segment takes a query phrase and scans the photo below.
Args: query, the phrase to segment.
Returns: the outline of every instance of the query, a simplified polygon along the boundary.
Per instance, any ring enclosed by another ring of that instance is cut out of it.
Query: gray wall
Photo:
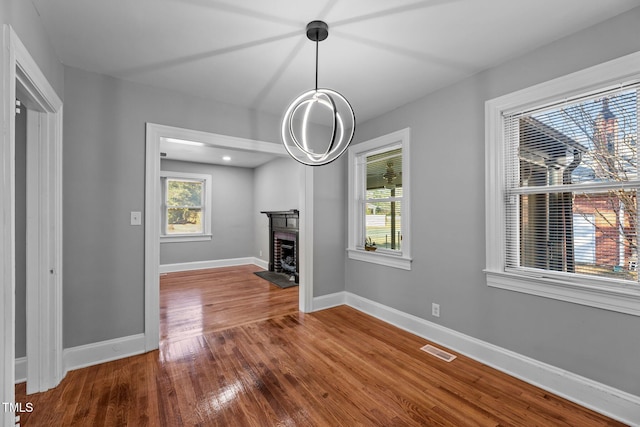
[[[275,159],[254,169],[237,168],[167,160],[162,160],[160,169],[165,170],[212,174],[214,183],[214,203],[212,224],[214,237],[212,242],[177,243],[161,243],[161,264],[166,264],[195,261],[202,261],[254,256],[268,262],[269,254],[268,217],[260,211],[299,209],[299,200],[301,165],[288,157]],[[223,228],[216,224],[227,224]],[[234,185],[228,186],[231,181]]]
[[[486,100],[636,51],[640,50],[640,7],[631,12],[571,36],[437,92],[360,126],[357,137],[360,142],[407,127],[411,127],[412,230],[413,270],[405,271],[349,260],[346,264],[346,290],[482,340],[640,396],[640,371],[638,367],[640,318],[599,309],[488,287],[482,270],[485,262],[485,239],[484,226],[485,214],[484,191],[484,104]],[[429,314],[432,301],[441,304],[441,318],[434,318]]]
[[[313,168],[314,208],[314,239],[313,246],[314,254],[313,279],[314,283],[313,296],[317,297],[345,290],[345,249],[347,245],[346,213],[347,175],[346,168],[348,156],[344,155],[329,165]]]
[[[199,242],[163,242],[160,246],[160,264],[167,264],[228,259],[252,256],[254,244],[254,230],[253,226],[254,210],[254,173],[253,169],[169,160],[161,160],[161,170],[208,174],[212,176],[212,207],[211,212],[212,240]]]
[[[346,184],[346,157],[344,156],[328,165],[311,168],[313,176],[314,205],[313,210],[314,231],[313,240],[314,261],[313,270],[313,297],[344,291],[346,234],[346,225],[342,220],[346,210],[345,197],[347,189]],[[268,262],[269,253],[268,218],[259,211],[299,209],[299,193],[304,177],[304,167],[288,157],[272,161],[257,169],[255,175],[256,213],[256,256]],[[287,191],[273,194],[273,186],[284,185]],[[311,128],[315,132],[321,132],[320,128]]]
[[[2,8],[0,11],[2,19],[2,23],[10,24],[33,58],[59,97],[63,100],[64,84],[64,68],[57,57],[53,48],[49,42],[49,38],[45,32],[37,12],[31,1],[19,0],[2,0]]]
[[[279,117],[187,96],[174,92],[128,82],[73,68],[65,67],[64,166],[63,184],[64,188],[64,344],[66,348],[142,333],[144,329],[144,227],[129,226],[129,211],[144,211],[145,122],[149,122],[270,142],[279,143]],[[342,242],[331,253],[330,264],[325,267],[319,262],[319,271],[328,271],[328,280],[321,279],[314,283],[314,294],[323,295],[344,287],[344,261],[341,257],[336,270],[333,265],[334,259],[345,250]],[[332,175],[326,178],[332,183],[336,178]],[[260,209],[254,201],[254,214]]]
[[[291,158],[277,158],[255,169],[254,178],[254,204],[253,221],[255,233],[254,238],[253,255],[268,263],[269,260],[269,227],[268,216],[259,212],[296,209],[300,210],[299,203],[299,196],[303,166]]]
[[[145,123],[150,122],[270,142],[278,140],[279,118],[147,86],[131,83],[97,74],[66,67],[65,72],[63,208],[64,212],[64,344],[65,348],[142,333],[144,328],[144,226],[129,226],[129,211],[144,211]]]

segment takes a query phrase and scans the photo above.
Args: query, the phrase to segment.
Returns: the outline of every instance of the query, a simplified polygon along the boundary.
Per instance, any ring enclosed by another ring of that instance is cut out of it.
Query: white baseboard
[[[326,309],[346,304],[346,298],[347,292],[342,292],[336,293],[313,298],[312,311],[317,311]]]
[[[65,373],[69,371],[115,360],[139,354],[145,353],[145,340],[144,333],[105,341],[69,348],[63,351],[63,360]]]
[[[344,304],[419,336],[441,345],[524,381],[612,418],[631,425],[640,425],[640,397],[578,375],[466,335],[453,330],[367,299],[348,292],[340,292],[335,294],[314,298],[312,308],[316,311]]]
[[[164,264],[159,266],[159,273],[165,273],[186,271],[234,266],[254,264],[266,269],[268,268],[268,262],[267,262],[255,257],[244,257],[242,258],[225,259],[219,260],[201,261],[170,264]]]
[[[268,270],[269,266],[269,262],[256,257],[254,257],[253,260],[252,264],[256,265],[264,269],[264,270]]]
[[[18,383],[26,382],[27,372],[27,358],[25,357],[15,358],[15,384],[20,384]]]

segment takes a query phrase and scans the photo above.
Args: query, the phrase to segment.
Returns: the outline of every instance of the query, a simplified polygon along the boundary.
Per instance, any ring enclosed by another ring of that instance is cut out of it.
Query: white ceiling
[[[177,142],[173,139],[169,138],[160,138],[160,150],[163,159],[222,165],[237,167],[252,168],[258,167],[280,156],[270,153],[228,148],[234,144],[231,142],[217,145],[209,143],[197,141],[194,145]],[[218,138],[224,138],[220,134]]]
[[[252,108],[280,115],[294,98],[314,85],[315,46],[305,35],[306,23],[319,18],[329,24],[329,37],[319,45],[319,86],[331,88],[343,94],[353,105],[358,122],[362,123],[466,77],[640,5],[639,0],[373,0],[48,0],[32,0],[60,60],[66,65],[235,105]]]

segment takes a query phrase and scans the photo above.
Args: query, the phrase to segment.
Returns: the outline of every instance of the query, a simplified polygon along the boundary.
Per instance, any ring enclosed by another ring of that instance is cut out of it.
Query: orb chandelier
[[[315,89],[307,91],[296,98],[288,107],[282,121],[281,135],[285,148],[292,158],[305,165],[316,166],[327,164],[338,158],[347,148],[353,137],[355,130],[355,115],[351,106],[344,96],[334,90],[323,88],[318,88],[318,43],[328,38],[328,25],[322,21],[311,21],[306,28],[307,38],[316,43]],[[312,122],[320,126],[313,126]]]

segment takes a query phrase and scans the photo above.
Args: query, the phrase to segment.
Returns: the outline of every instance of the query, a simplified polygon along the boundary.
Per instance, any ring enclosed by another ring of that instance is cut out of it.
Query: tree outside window
[[[207,174],[182,172],[178,171],[161,171],[161,189],[162,193],[161,220],[161,241],[168,242],[177,242],[211,240],[211,210],[212,200],[211,175]]]
[[[167,179],[167,198],[166,202],[167,210],[167,221],[166,226],[167,234],[185,234],[196,233],[201,234],[204,232],[202,223],[203,205],[203,191],[204,181],[198,181],[171,179]]]

